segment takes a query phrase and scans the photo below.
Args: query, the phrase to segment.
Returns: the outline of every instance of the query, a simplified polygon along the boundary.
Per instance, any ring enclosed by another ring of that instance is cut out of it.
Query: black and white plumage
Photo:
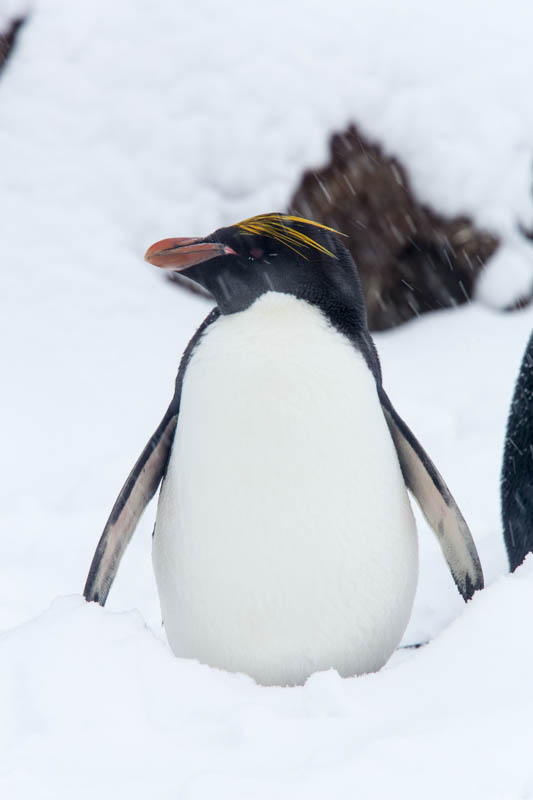
[[[501,480],[501,506],[504,537],[511,570],[515,570],[524,560],[527,554],[533,551],[533,333],[526,347],[515,387],[507,425]]]
[[[418,563],[416,530],[405,486],[412,491],[437,536],[457,586],[465,600],[484,584],[481,567],[469,530],[442,478],[408,427],[399,417],[383,389],[379,361],[366,324],[366,314],[356,267],[337,233],[309,221],[281,215],[262,215],[198,240],[165,240],[148,249],[147,260],[165,268],[182,270],[214,295],[218,305],[193,337],[181,361],[173,401],[122,490],[100,540],[85,587],[85,598],[104,604],[121,557],[143,509],[163,478],[153,543],[153,558],[166,632],[174,653],[230,670],[247,672],[263,684],[298,684],[318,669],[335,668],[344,676],[380,669],[397,645],[409,620],[417,581]]]

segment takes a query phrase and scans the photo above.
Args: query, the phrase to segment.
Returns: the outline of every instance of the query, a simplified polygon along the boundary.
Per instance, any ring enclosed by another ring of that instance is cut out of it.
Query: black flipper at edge
[[[464,600],[469,600],[475,592],[484,586],[483,573],[476,547],[468,527],[447,486],[436,468],[414,435],[395,410],[383,389],[379,387],[380,400],[398,456],[406,485],[416,499],[423,513],[436,535],[457,587]]]
[[[515,570],[522,563],[529,552],[533,552],[533,333],[529,340],[522,360],[511,403],[507,425],[501,476],[501,507],[504,538],[511,571]]]
[[[121,490],[115,503],[100,539],[91,563],[83,594],[87,601],[94,602],[104,605],[118,569],[123,554],[134,532],[138,522],[146,506],[154,495],[166,471],[178,419],[182,385],[185,372],[193,352],[206,328],[220,316],[216,307],[204,321],[189,343],[183,355],[176,380],[174,397],[160,424],[146,445]]]

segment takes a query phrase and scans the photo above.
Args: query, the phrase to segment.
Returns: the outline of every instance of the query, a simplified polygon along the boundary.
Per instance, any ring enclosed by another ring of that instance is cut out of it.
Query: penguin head
[[[229,227],[219,229],[205,238],[171,238],[158,241],[146,251],[145,260],[161,268],[180,272],[206,289],[214,296],[222,314],[236,313],[247,308],[259,297],[269,291],[291,294],[321,307],[342,304],[357,308],[366,326],[366,316],[360,282],[355,265],[341,238],[343,234],[317,222],[279,213],[271,213],[250,218]]]

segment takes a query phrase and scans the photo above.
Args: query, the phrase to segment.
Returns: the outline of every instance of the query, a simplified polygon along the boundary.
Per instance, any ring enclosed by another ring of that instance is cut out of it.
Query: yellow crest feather
[[[285,223],[292,222],[300,223],[320,228],[344,236],[341,232],[317,222],[296,216],[272,213],[259,215],[243,220],[235,225],[242,233],[250,235],[265,235],[285,245],[302,257],[307,258],[301,248],[312,248],[333,258],[337,258],[332,252],[309,236],[299,230],[289,226]]]

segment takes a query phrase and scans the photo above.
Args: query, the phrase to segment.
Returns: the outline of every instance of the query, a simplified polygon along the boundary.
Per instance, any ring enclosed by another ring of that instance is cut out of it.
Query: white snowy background
[[[0,28],[20,12],[29,16],[0,80],[1,415],[0,552],[0,793],[1,799],[220,798],[533,798],[533,559],[508,578],[499,515],[499,476],[507,411],[524,346],[533,325],[533,308],[507,315],[499,309],[530,288],[533,277],[533,248],[518,235],[518,225],[533,222],[533,46],[533,5],[527,0],[401,0],[287,2],[94,0],[0,0]],[[324,163],[329,135],[353,121],[404,162],[418,197],[446,214],[466,213],[501,236],[504,244],[485,272],[476,302],[454,311],[436,312],[376,338],[389,396],[442,471],[473,531],[489,587],[464,607],[429,529],[420,519],[422,558],[418,595],[405,642],[433,640],[419,650],[400,650],[379,674],[343,680],[334,672],[316,674],[301,688],[262,688],[250,679],[172,657],[162,633],[150,555],[154,508],[150,506],[127,553],[105,610],[83,602],[81,592],[96,542],[120,486],[169,402],[180,354],[210,305],[168,284],[141,259],[146,246],[165,236],[202,234],[251,214],[284,209],[303,169]]]

